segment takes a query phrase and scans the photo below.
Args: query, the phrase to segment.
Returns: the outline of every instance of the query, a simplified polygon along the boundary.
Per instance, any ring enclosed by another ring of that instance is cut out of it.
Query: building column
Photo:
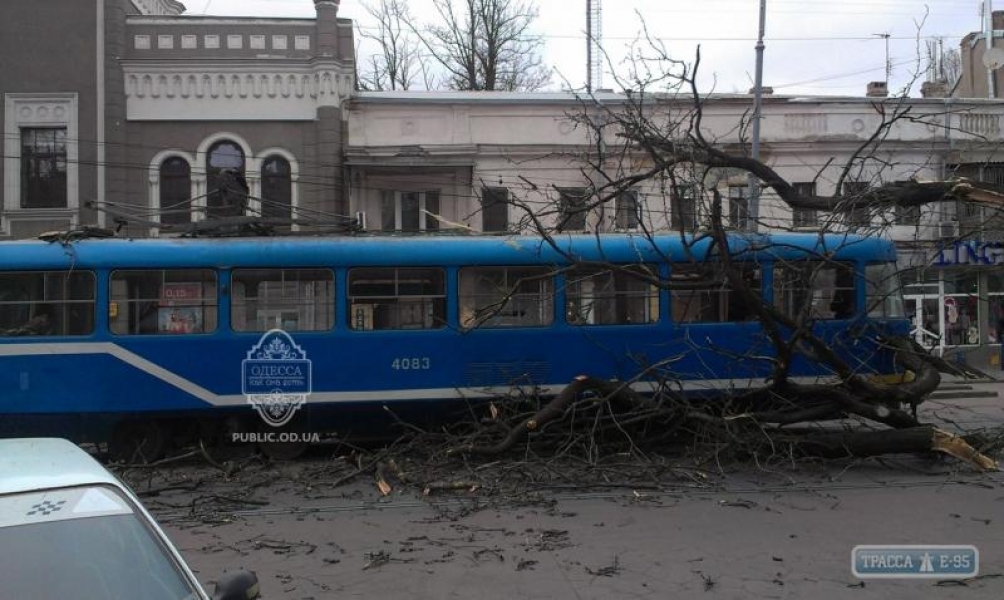
[[[121,204],[126,202],[130,169],[128,165],[132,159],[127,151],[124,73],[120,61],[126,50],[126,15],[121,2],[103,0],[104,4],[104,114],[104,197],[97,200]],[[138,169],[134,179],[137,189],[142,189],[142,177]]]
[[[314,0],[315,8],[317,16],[316,21],[316,56],[326,58],[337,58],[339,55],[337,14],[340,0]]]
[[[349,208],[343,187],[343,159],[344,129],[341,109],[333,106],[318,107],[317,134],[317,162],[319,171],[316,175],[316,179],[319,183],[315,197],[315,205],[306,207],[330,214],[349,216]]]

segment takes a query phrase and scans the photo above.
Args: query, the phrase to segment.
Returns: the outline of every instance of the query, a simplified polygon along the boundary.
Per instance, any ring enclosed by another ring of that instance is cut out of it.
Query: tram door
[[[912,326],[911,333],[917,342],[929,350],[936,349],[939,355],[944,353],[945,340],[943,334],[945,323],[945,312],[942,308],[941,302],[938,296],[917,295],[904,297],[908,314],[912,314]]]

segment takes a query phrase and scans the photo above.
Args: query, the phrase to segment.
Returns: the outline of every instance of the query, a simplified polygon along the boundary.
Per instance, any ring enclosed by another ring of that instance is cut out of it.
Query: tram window
[[[409,330],[442,328],[446,325],[445,298],[445,270],[438,268],[357,268],[350,270],[348,278],[349,296],[349,326],[355,330]]]
[[[271,329],[281,329],[287,331],[328,331],[333,328],[335,299],[333,271],[324,269],[237,269],[232,272],[231,323],[235,331],[267,331]]]
[[[673,320],[677,322],[737,322],[757,319],[757,314],[751,306],[720,271],[715,270],[715,264],[708,268],[682,265],[673,267],[670,284],[671,290],[671,307]],[[756,265],[734,265],[745,285],[757,296],[762,295],[760,270]]]
[[[214,331],[217,326],[217,299],[216,272],[205,269],[179,269],[175,270],[154,270],[114,271],[111,276],[109,318],[112,333],[123,335],[179,334],[205,333]]]
[[[855,298],[854,267],[850,264],[815,261],[776,263],[774,272],[775,306],[783,313],[796,318],[804,314],[811,319],[844,319],[852,317],[857,309]]]
[[[866,286],[866,304],[869,316],[876,317],[905,317],[905,311],[901,286],[898,272],[894,263],[876,263],[867,265],[865,270]]]
[[[553,271],[545,267],[468,267],[460,270],[460,326],[467,328],[536,327],[552,324],[553,320]]]
[[[726,317],[728,321],[733,322],[755,320],[759,319],[759,314],[746,298],[737,290],[735,285],[729,285],[726,300]],[[733,266],[743,281],[745,287],[762,300],[762,289],[761,270],[758,266],[749,264],[738,264]]]
[[[575,268],[566,272],[566,317],[570,324],[589,325],[647,324],[658,320],[659,304],[658,287],[651,282],[658,278],[655,267],[644,265],[609,268],[591,267]]]
[[[91,271],[69,271],[21,272],[0,272],[0,336],[35,336],[88,335],[94,331],[95,297],[95,276]]]

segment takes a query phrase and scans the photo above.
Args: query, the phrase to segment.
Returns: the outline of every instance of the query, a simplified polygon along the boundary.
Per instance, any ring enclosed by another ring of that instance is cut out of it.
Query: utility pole
[[[993,11],[992,6],[992,0],[984,0],[983,4],[985,27],[985,55],[989,54],[994,47],[993,18],[992,15]],[[994,69],[987,64],[988,98],[993,99],[996,97],[996,85]]]
[[[586,0],[587,24],[586,38],[587,48],[587,91],[594,92],[602,88],[602,73],[603,69],[602,50],[602,11],[601,0]]]
[[[586,0],[586,18],[587,16],[586,31],[587,59],[587,92],[593,92],[592,71],[593,71],[592,64],[593,59],[592,54],[592,0]]]
[[[889,50],[889,42],[891,35],[890,33],[877,33],[873,36],[884,38],[885,42],[885,81],[888,87],[891,75],[891,64]]]
[[[758,41],[755,47],[756,51],[756,63],[754,95],[754,106],[752,130],[752,156],[753,160],[759,160],[760,150],[760,127],[762,103],[762,86],[764,42],[766,11],[766,0],[760,0]],[[759,181],[753,174],[749,174],[748,179],[749,196],[748,201],[748,223],[747,230],[756,231],[758,227],[759,213],[759,198],[760,194]]]

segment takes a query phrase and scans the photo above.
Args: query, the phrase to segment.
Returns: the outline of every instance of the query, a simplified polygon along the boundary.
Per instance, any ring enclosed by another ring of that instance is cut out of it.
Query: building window
[[[407,232],[428,231],[439,230],[440,196],[438,191],[410,192],[383,191],[382,196],[382,205],[381,209],[382,227],[383,231],[403,231]]]
[[[803,208],[793,208],[793,227],[798,228],[814,228],[818,227],[818,214],[815,209]],[[816,182],[797,182],[792,184],[796,194],[802,197],[814,197],[816,194]]]
[[[214,143],[209,149],[206,157],[207,190],[207,217],[214,218],[229,216],[243,216],[242,206],[246,206],[247,198],[246,189],[242,190],[241,185],[246,188],[245,176],[245,156],[241,147],[234,142],[225,140]]]
[[[508,199],[509,190],[504,187],[483,187],[481,199],[482,231],[487,232],[503,232],[508,230]]]
[[[954,175],[977,181],[989,183],[999,186],[1004,184],[1004,164],[996,163],[967,164],[959,165],[954,168]],[[970,202],[959,200],[956,204],[956,218],[966,224],[962,227],[968,232],[977,233],[983,223],[984,213],[983,206]]]
[[[982,220],[984,216],[983,206],[972,202],[965,201],[957,201],[956,210],[956,214],[959,220],[965,222],[970,223]]]
[[[182,224],[191,222],[191,171],[188,162],[180,157],[171,157],[161,163],[159,171],[160,180],[159,195],[159,219],[162,224]]]
[[[638,192],[634,190],[627,190],[620,193],[616,198],[615,228],[622,230],[635,230],[639,228],[641,221],[641,207]]]
[[[349,271],[349,310],[350,328],[356,330],[395,330],[438,329],[446,326],[446,276],[443,269],[435,268],[357,268]]]
[[[954,174],[956,177],[965,178],[988,183],[1004,187],[1004,163],[981,163],[977,164],[965,164],[954,166]]]
[[[459,281],[460,325],[465,328],[535,327],[549,325],[553,320],[553,271],[542,267],[471,267],[461,269]]]
[[[559,213],[556,231],[581,231],[586,229],[587,213],[586,200],[588,196],[587,188],[558,188],[559,194],[559,202],[558,207]]]
[[[659,314],[659,289],[653,282],[658,280],[657,270],[653,266],[641,265],[621,268],[576,268],[566,272],[566,319],[572,325],[608,325],[645,324],[655,322]]]
[[[898,205],[894,207],[895,216],[894,221],[895,225],[912,226],[916,226],[920,224],[921,206],[900,206]]]
[[[276,327],[287,331],[327,331],[333,329],[335,300],[333,272],[325,269],[241,269],[233,271],[233,293],[231,299],[231,320],[234,331],[267,331]]]
[[[291,167],[287,160],[278,156],[272,156],[265,159],[262,165],[261,180],[261,217],[268,219],[277,219],[284,220],[292,218],[292,188]]]
[[[20,207],[24,209],[55,208],[67,208],[67,128],[21,128],[21,192]]]
[[[842,188],[843,204],[845,208],[846,216],[846,224],[850,227],[868,227],[871,223],[870,211],[868,206],[864,204],[867,201],[863,197],[869,189],[869,184],[866,182],[848,182],[844,181]]]
[[[729,225],[734,228],[740,229],[745,228],[749,213],[749,200],[748,196],[749,188],[745,185],[728,187],[728,197],[729,201],[728,210]]]
[[[696,197],[694,188],[690,186],[674,186],[671,195],[671,214],[670,225],[672,229],[679,231],[694,231],[697,227],[697,214]]]

